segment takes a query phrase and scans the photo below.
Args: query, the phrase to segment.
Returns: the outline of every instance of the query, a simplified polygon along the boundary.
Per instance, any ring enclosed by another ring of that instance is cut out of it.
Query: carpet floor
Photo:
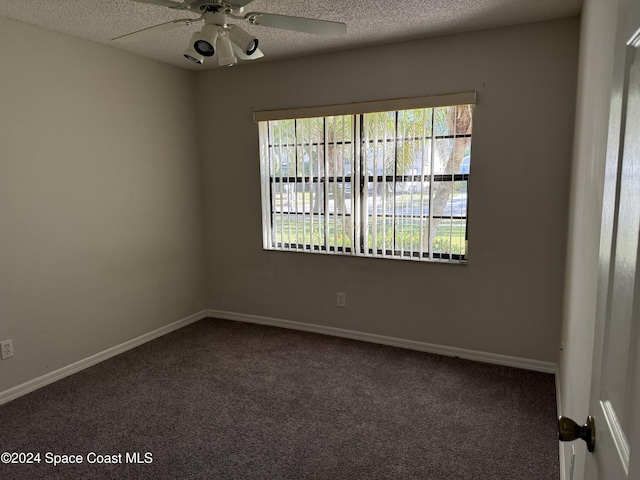
[[[558,480],[559,474],[554,375],[546,374],[298,331],[207,318],[0,406],[0,452],[8,452],[20,462],[38,454],[39,464],[0,463],[0,479],[299,479]]]

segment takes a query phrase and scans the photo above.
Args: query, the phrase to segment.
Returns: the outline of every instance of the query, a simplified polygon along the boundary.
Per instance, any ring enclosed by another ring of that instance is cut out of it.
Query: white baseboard
[[[42,387],[57,381],[138,346],[195,322],[203,319],[209,316],[208,311],[202,311],[184,318],[116,346],[103,351],[67,366],[61,368],[12,388],[0,393],[0,405],[8,402]]]
[[[362,332],[332,327],[246,314],[215,310],[208,310],[208,317],[251,323],[268,325],[358,340],[398,347],[448,356],[458,357],[471,360],[549,373],[556,373],[556,364],[554,363],[471,350],[445,346]]]
[[[0,405],[94,365],[166,334],[208,317],[273,326],[316,333],[386,345],[483,362],[549,373],[556,373],[556,367],[554,363],[445,346],[350,330],[267,317],[215,310],[204,310],[111,348],[2,392],[0,392]]]

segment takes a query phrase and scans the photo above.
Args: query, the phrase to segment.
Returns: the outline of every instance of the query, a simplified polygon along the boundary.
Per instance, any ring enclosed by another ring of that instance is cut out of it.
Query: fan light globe
[[[230,31],[229,34],[231,41],[239,47],[245,54],[249,56],[253,54],[258,49],[259,40],[242,29],[236,25],[233,25],[233,27]]]
[[[216,46],[218,50],[218,66],[232,66],[237,63],[237,59],[234,54],[230,38],[227,34],[222,36],[218,37]]]
[[[197,52],[194,48],[194,44],[199,33],[195,33],[191,38],[188,47],[183,54],[185,58],[198,64],[202,64],[204,60],[204,56]]]
[[[213,56],[215,52],[214,45],[216,45],[216,39],[218,35],[218,29],[216,25],[210,24],[205,24],[200,32],[195,34],[195,38],[192,38],[192,44],[195,51],[205,57],[209,57]]]
[[[199,54],[195,56],[186,53],[185,52],[184,57],[193,62],[199,64],[203,64],[204,59],[205,58],[200,55]]]

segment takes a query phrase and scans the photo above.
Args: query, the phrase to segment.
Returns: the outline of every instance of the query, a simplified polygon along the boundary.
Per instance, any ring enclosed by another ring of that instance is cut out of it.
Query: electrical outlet
[[[342,292],[337,292],[337,307],[345,308],[346,306],[346,294]]]
[[[13,349],[12,340],[10,339],[5,341],[0,342],[0,346],[1,358],[3,360],[9,358],[13,356]]]

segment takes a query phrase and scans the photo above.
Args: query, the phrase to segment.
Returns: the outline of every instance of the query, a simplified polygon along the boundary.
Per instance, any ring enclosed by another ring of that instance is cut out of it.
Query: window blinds
[[[321,106],[304,107],[298,108],[254,111],[253,118],[256,123],[265,121],[332,116],[403,110],[461,105],[476,105],[476,91],[468,92],[430,96],[402,98]]]

